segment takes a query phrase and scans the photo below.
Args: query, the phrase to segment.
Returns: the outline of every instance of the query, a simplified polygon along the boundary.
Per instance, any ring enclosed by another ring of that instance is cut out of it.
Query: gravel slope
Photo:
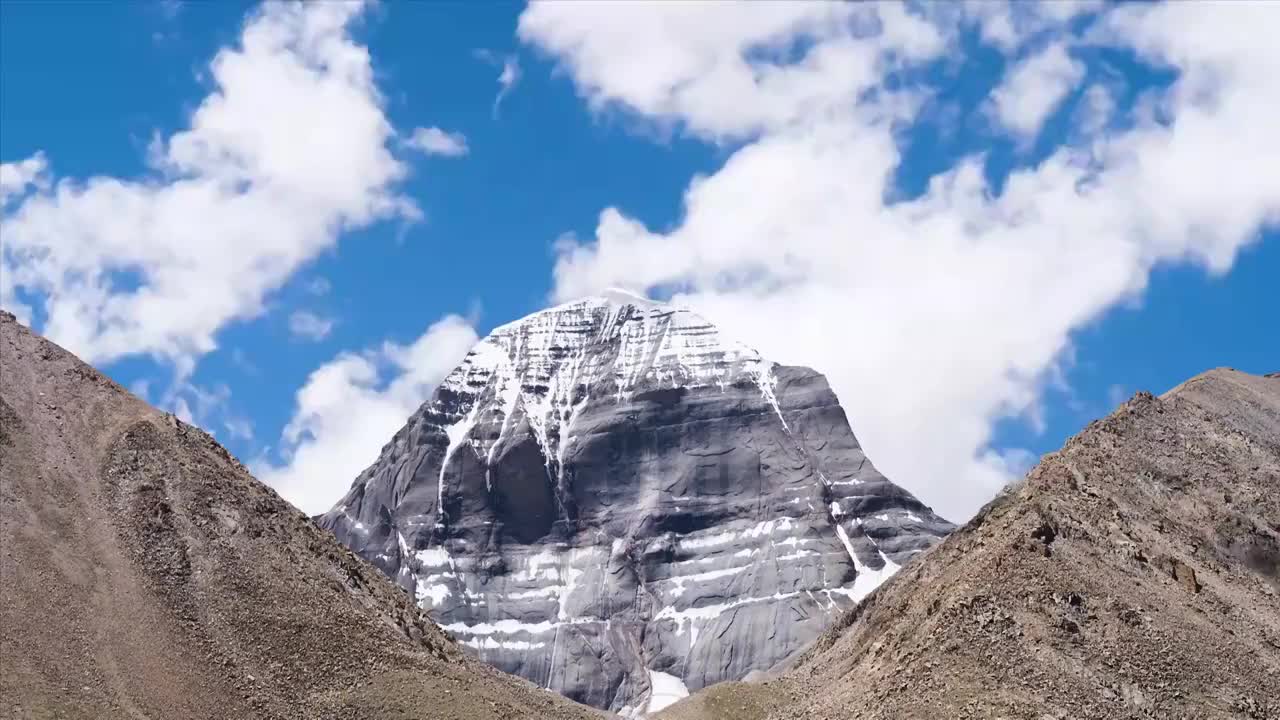
[[[468,657],[396,587],[253,477],[210,436],[147,405],[63,350],[0,313],[0,718],[41,718],[586,718],[600,715],[523,681],[499,673]]]
[[[723,684],[678,703],[661,716],[675,720],[794,718],[1280,718],[1280,379],[1214,369],[1157,398],[1143,392],[1045,458],[1024,482],[990,503],[971,523],[916,559],[825,634],[782,676],[757,684]]]

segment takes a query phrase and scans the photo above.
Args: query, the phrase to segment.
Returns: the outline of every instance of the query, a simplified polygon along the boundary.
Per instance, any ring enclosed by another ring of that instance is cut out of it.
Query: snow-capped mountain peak
[[[601,294],[543,310],[494,329],[443,382],[441,387],[463,399],[453,409],[454,416],[448,431],[453,449],[487,411],[502,416],[501,431],[495,439],[472,438],[471,445],[486,456],[501,443],[507,430],[521,418],[527,419],[548,458],[559,458],[559,439],[591,395],[610,395],[621,403],[640,391],[713,387],[724,391],[736,384],[752,384],[782,419],[773,391],[773,366],[752,349],[722,337],[716,328],[692,311],[645,298],[618,288]]]
[[[884,478],[864,456],[826,379],[810,369],[776,365],[728,337],[694,312],[617,289],[540,311],[492,330],[437,389],[321,523],[401,583],[438,621],[487,661],[578,700],[625,714],[657,709],[672,694],[767,668],[817,636],[825,624],[951,527],[914,498]]]
[[[574,383],[606,384],[625,394],[641,385],[692,386],[726,384],[743,375],[766,376],[769,365],[753,349],[723,337],[715,327],[691,310],[644,298],[624,290],[611,289],[597,295],[543,310],[494,329],[473,351],[459,369],[444,382],[448,384],[472,380],[477,373],[499,372],[524,378],[533,386],[554,381],[561,386]]]

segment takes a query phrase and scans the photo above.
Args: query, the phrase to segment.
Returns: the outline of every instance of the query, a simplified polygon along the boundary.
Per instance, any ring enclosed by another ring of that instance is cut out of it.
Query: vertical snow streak
[[[437,508],[437,527],[442,526],[444,489],[445,477],[450,460],[457,448],[467,442],[467,438],[476,421],[480,407],[477,403],[471,409],[464,418],[446,428],[445,432],[450,441],[442,458],[438,481]]]

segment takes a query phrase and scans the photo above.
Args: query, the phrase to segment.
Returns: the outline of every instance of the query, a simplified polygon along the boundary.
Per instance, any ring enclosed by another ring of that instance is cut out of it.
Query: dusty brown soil
[[[1029,718],[1280,718],[1280,379],[1215,369],[1157,398],[1141,393],[1108,418],[1094,423],[944,542],[917,558],[843,619],[779,677],[756,684],[724,684],[696,694],[661,714],[673,720],[747,720],[771,718]]]
[[[400,590],[256,479],[208,435],[152,408],[65,351],[43,340],[0,311],[0,718],[220,718],[452,718],[588,718],[600,715],[466,657]]]

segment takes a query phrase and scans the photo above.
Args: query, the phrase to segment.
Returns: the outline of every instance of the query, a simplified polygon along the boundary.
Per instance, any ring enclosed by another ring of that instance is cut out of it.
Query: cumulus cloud
[[[263,311],[264,298],[310,260],[334,245],[340,232],[389,218],[416,218],[420,211],[396,189],[407,168],[387,148],[395,132],[385,116],[366,48],[354,42],[347,30],[361,11],[361,4],[327,2],[307,4],[267,4],[249,16],[236,46],[220,49],[208,67],[214,90],[197,105],[186,129],[156,140],[149,153],[150,171],[139,179],[98,176],[39,184],[45,161],[41,155],[0,168],[7,203],[3,215],[4,246],[0,264],[0,302],[12,305],[19,289],[45,312],[44,333],[89,361],[102,363],[131,354],[151,354],[188,373],[198,358],[216,347],[215,334],[230,321],[252,317]]]
[[[614,107],[713,141],[741,141],[718,172],[690,181],[680,223],[658,232],[614,208],[603,209],[593,239],[562,243],[554,275],[557,300],[624,283],[669,293],[777,361],[812,365],[828,374],[869,454],[886,473],[955,520],[966,518],[1028,462],[1024,453],[991,449],[992,428],[1000,417],[1034,417],[1042,393],[1070,356],[1072,332],[1143,290],[1153,266],[1188,261],[1222,273],[1264,225],[1280,221],[1280,161],[1280,141],[1267,108],[1280,107],[1280,48],[1271,41],[1274,10],[1254,3],[1139,5],[1104,10],[1087,42],[1130,48],[1144,61],[1177,70],[1177,82],[1158,98],[1159,113],[1137,114],[1123,128],[1060,147],[1036,166],[1015,169],[998,192],[986,179],[982,155],[969,156],[932,178],[922,196],[890,203],[903,123],[913,122],[918,92],[885,81],[895,68],[939,58],[955,40],[945,22],[909,15],[897,5],[669,3],[648,6],[550,2],[527,7],[518,25],[521,38],[554,56],[592,108]],[[1060,18],[1037,16],[1038,29],[1069,35],[1063,23],[1079,14],[1063,10]]]
[[[433,325],[410,345],[387,343],[361,353],[343,353],[312,372],[296,396],[296,409],[281,438],[282,459],[261,458],[252,465],[256,475],[309,515],[326,511],[349,487],[354,478],[376,459],[381,448],[479,339],[469,323],[458,316],[448,316]]]
[[[692,0],[660,7],[653,4],[582,1],[569,4],[531,4],[519,19],[519,37],[553,55],[572,75],[582,96],[598,111],[615,105],[643,116],[681,124],[696,135],[725,141],[796,123],[809,122],[839,103],[849,103],[878,81],[878,71],[896,60],[933,56],[943,47],[938,29],[896,5],[792,1],[733,3]],[[813,44],[800,62],[787,62],[788,55],[801,43]]]
[[[30,186],[47,186],[47,161],[42,152],[36,154],[20,162],[6,163],[0,164],[0,208],[11,198],[24,194]]]
[[[408,146],[426,154],[450,157],[460,157],[468,154],[469,150],[465,136],[459,132],[448,132],[434,126],[416,128],[407,142]]]
[[[334,323],[333,319],[322,317],[307,310],[298,310],[290,314],[288,324],[290,333],[294,338],[313,341],[322,340],[328,336],[332,330]]]
[[[1056,110],[1084,76],[1086,69],[1083,63],[1070,57],[1063,43],[1054,43],[1012,67],[992,96],[995,118],[1006,128],[1025,139],[1034,138],[1047,118]]]

